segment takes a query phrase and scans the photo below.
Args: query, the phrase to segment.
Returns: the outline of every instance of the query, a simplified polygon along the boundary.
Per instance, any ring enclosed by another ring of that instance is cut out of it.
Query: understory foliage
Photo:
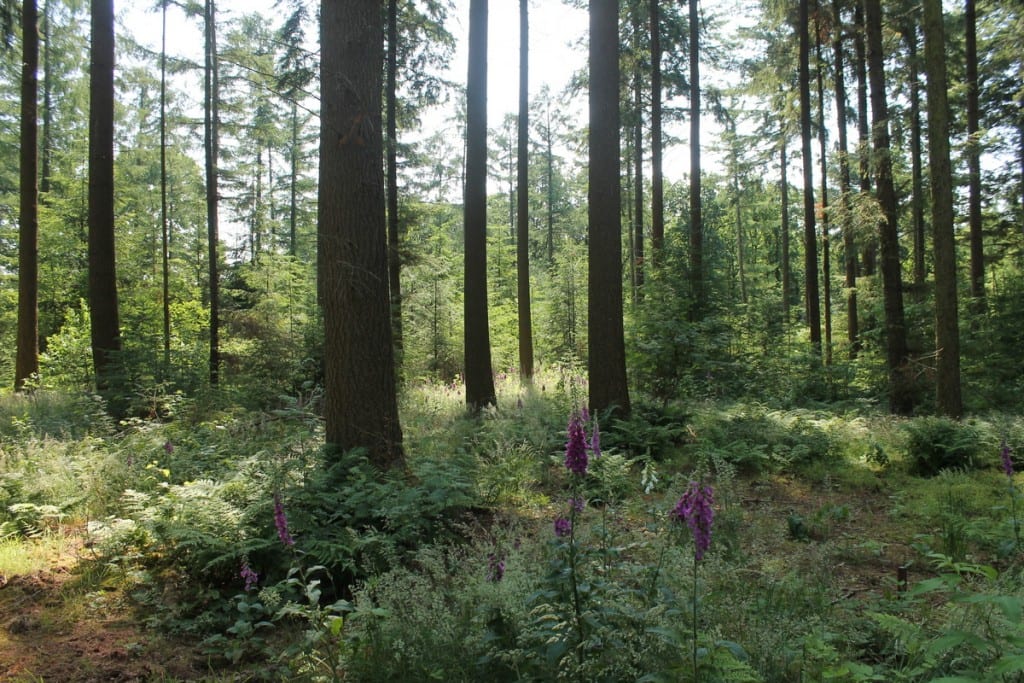
[[[705,401],[679,405],[641,402],[628,422],[577,412],[581,385],[569,367],[537,376],[545,388],[521,389],[513,378],[498,384],[498,408],[467,418],[460,385],[422,385],[407,392],[402,409],[411,431],[406,472],[375,472],[360,452],[325,455],[319,422],[309,403],[295,398],[263,413],[231,408],[219,398],[162,397],[174,418],[111,423],[99,399],[39,390],[0,401],[0,543],[27,547],[84,525],[94,569],[129,591],[156,632],[188,638],[217,669],[244,680],[355,680],[934,681],[992,681],[1024,671],[1019,508],[1013,445],[1024,440],[1024,424],[1002,415],[966,423],[772,409],[764,405]],[[820,508],[764,506],[769,489],[798,505],[807,488],[819,492]],[[888,510],[861,506],[876,491],[888,491]],[[910,582],[897,581],[895,564],[910,568]],[[702,509],[693,496],[708,495],[713,504]]]

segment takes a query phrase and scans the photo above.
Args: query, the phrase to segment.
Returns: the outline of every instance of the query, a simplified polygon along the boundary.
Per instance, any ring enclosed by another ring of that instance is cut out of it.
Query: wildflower
[[[166,440],[163,447],[166,453],[169,455],[173,453],[175,448],[173,444],[170,440]]]
[[[585,423],[590,421],[590,415],[589,410],[587,406],[583,406],[580,411],[581,418],[584,424]]]
[[[566,446],[565,466],[574,474],[581,476],[586,476],[588,462],[586,437],[580,413],[574,413],[568,424],[568,438]]]
[[[257,585],[258,579],[258,574],[250,566],[247,558],[243,558],[241,566],[240,575],[244,582],[244,590],[247,592],[253,589]]]
[[[286,515],[279,494],[274,494],[274,517],[279,539],[284,545],[289,547],[294,545],[294,540],[289,533]]]
[[[679,500],[671,513],[678,521],[686,523],[694,537],[696,561],[702,560],[705,552],[710,545],[713,517],[713,489],[709,486],[700,486],[697,482],[691,481],[688,488]]]
[[[502,580],[505,570],[505,561],[492,552],[488,557],[488,565],[487,580],[494,583],[500,582]]]
[[[1001,452],[1002,468],[1006,476],[1011,479],[1014,475],[1014,467],[1012,457],[1012,450],[1008,445],[1007,441],[1004,439],[1001,445]]]
[[[554,532],[557,537],[565,537],[570,535],[572,531],[572,524],[570,520],[563,517],[555,518],[554,525]]]
[[[582,513],[585,507],[586,501],[581,497],[570,497],[569,502],[571,509],[577,513]]]

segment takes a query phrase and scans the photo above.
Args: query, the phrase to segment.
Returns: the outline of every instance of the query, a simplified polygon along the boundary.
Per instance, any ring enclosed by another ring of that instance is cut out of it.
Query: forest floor
[[[83,526],[61,528],[61,537],[33,541],[40,551],[34,568],[26,573],[0,576],[0,680],[13,682],[79,683],[97,681],[129,681],[249,680],[245,672],[221,667],[204,653],[198,643],[172,640],[145,625],[145,615],[130,596],[134,586],[128,577],[114,576],[94,558]],[[839,590],[837,600],[858,602],[898,591],[898,568],[921,556],[910,546],[912,535],[921,531],[893,519],[893,491],[880,479],[843,487],[782,475],[766,475],[735,482],[743,524],[773,528],[759,554],[776,556],[767,560],[787,563],[792,570],[828,571]],[[921,580],[925,567],[912,568],[910,581]]]

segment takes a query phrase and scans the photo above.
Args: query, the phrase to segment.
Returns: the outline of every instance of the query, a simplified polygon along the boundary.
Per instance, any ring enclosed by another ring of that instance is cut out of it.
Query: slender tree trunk
[[[735,218],[737,241],[737,261],[741,300],[744,305],[748,302],[748,294],[745,267],[745,246],[742,216],[741,189],[739,166],[739,150],[735,147],[738,143],[735,139],[735,125],[733,131],[734,138],[733,147],[733,186]]]
[[[967,119],[968,200],[970,255],[970,292],[973,300],[972,307],[976,313],[985,310],[985,281],[981,193],[979,90],[976,15],[976,0],[965,0],[965,23]]]
[[[962,413],[956,270],[956,250],[954,233],[952,177],[949,144],[949,115],[945,58],[945,41],[941,0],[923,0],[923,21],[927,72],[929,162],[935,266],[935,318],[937,362],[936,367],[936,404],[940,414],[959,419]]]
[[[546,110],[545,149],[547,193],[547,212],[546,217],[547,237],[546,241],[547,261],[549,266],[553,266],[554,252],[554,206],[555,196],[553,184],[554,169],[553,136],[551,129],[550,104],[548,103]]]
[[[825,66],[822,51],[822,42],[821,9],[818,5],[816,15],[815,30],[816,80],[818,103],[818,134],[821,178],[822,262],[822,286],[824,317],[824,348],[826,365],[832,365],[832,331],[831,262],[828,186],[827,142],[827,133],[825,117],[824,73]]]
[[[651,163],[652,167],[651,186],[651,244],[652,250],[651,263],[655,265],[664,243],[664,186],[662,152],[663,143],[662,128],[662,98],[661,43],[660,38],[661,28],[659,0],[650,0],[651,63]]]
[[[643,76],[640,55],[640,36],[643,24],[640,14],[640,8],[638,7],[632,12],[633,22],[634,50],[635,57],[633,78],[634,94],[634,121],[633,134],[634,142],[633,205],[634,211],[632,260],[634,291],[633,302],[638,301],[642,296],[642,288],[644,280],[644,205],[643,172]]]
[[[318,218],[324,266],[325,384],[325,436],[329,449],[342,452],[365,446],[373,463],[382,468],[400,467],[403,463],[402,436],[399,421],[388,281],[381,103],[383,95],[384,36],[380,0],[351,0],[323,3],[321,15],[321,119]]]
[[[691,294],[693,298],[690,319],[695,321],[702,318],[706,309],[706,296],[703,269],[703,230],[701,184],[701,154],[700,121],[701,105],[699,55],[699,20],[697,0],[689,0],[689,63],[690,85],[690,188],[689,273]]]
[[[398,47],[397,0],[388,0],[387,11],[386,116],[387,138],[387,225],[388,265],[392,326],[396,353],[400,364],[404,345],[402,313],[400,232],[399,218],[397,176],[397,55]]]
[[[209,380],[212,385],[218,385],[220,368],[219,319],[219,235],[218,212],[219,197],[218,180],[219,145],[219,85],[216,31],[216,0],[205,0],[205,68],[204,72],[205,108],[205,158],[209,295]]]
[[[820,358],[822,349],[821,332],[821,318],[818,279],[817,239],[813,179],[813,161],[811,147],[811,113],[809,59],[810,49],[808,0],[799,0],[799,35],[800,44],[799,53],[799,78],[803,179],[803,199],[805,275],[806,300],[805,304],[811,344],[813,353]]]
[[[529,229],[529,31],[528,0],[520,0],[520,61],[518,134],[517,191],[517,277],[519,356],[521,382],[528,384],[532,382],[534,368],[531,303]]]
[[[52,83],[51,26],[52,0],[44,0],[42,21],[43,55],[43,100],[42,123],[42,136],[40,152],[40,162],[41,166],[39,184],[41,199],[44,203],[50,190],[51,182],[52,151],[53,145],[51,132],[52,126]]]
[[[788,170],[787,138],[784,125],[781,135],[780,152],[780,161],[781,177],[780,181],[781,207],[781,251],[783,318],[785,322],[789,323],[791,318],[790,311],[792,295],[791,286],[790,237]]]
[[[857,251],[852,218],[850,213],[852,187],[847,129],[847,95],[845,77],[841,0],[834,0],[833,5],[836,24],[833,43],[835,90],[840,177],[840,214],[842,222],[847,319],[847,337],[850,347],[850,359],[856,358],[860,349],[857,286]]]
[[[889,116],[886,98],[882,45],[882,16],[880,0],[865,0],[865,23],[867,30],[867,53],[872,115],[873,141],[877,197],[884,217],[879,224],[879,236],[887,344],[887,364],[889,373],[890,409],[894,414],[907,415],[913,412],[914,400],[908,363],[908,352],[904,314],[900,252],[898,238],[898,208],[892,172],[889,129]]]
[[[490,345],[487,294],[487,260],[486,256],[487,226],[486,186],[487,178],[487,90],[488,0],[470,0],[469,43],[469,60],[467,90],[467,141],[465,195],[465,293],[464,302],[466,402],[471,411],[477,411],[486,406],[496,404]]]
[[[909,56],[911,152],[912,180],[912,205],[911,209],[913,240],[913,276],[915,297],[919,302],[924,299],[926,271],[925,264],[925,231],[922,162],[921,124],[920,117],[920,87],[917,28],[913,21],[909,21],[904,34],[907,41]]]
[[[615,409],[620,415],[629,415],[630,405],[626,372],[623,315],[621,237],[620,141],[618,34],[618,0],[590,0],[590,6],[589,181],[588,185],[589,235],[588,301],[588,371],[591,409],[598,412]]]
[[[22,7],[22,56],[20,130],[20,185],[18,261],[18,309],[15,389],[22,389],[26,381],[39,372],[38,313],[38,115],[37,98],[38,94],[39,37],[37,4],[35,0],[24,0]]]
[[[171,324],[169,277],[170,273],[168,200],[167,191],[167,81],[166,77],[167,17],[167,0],[161,0],[161,48],[160,67],[161,71],[160,92],[160,186],[161,208],[161,252],[162,286],[163,338],[163,352],[164,372],[170,371]]]
[[[117,395],[121,382],[120,360],[121,342],[119,323],[115,252],[114,209],[114,21],[113,0],[92,0],[91,6],[89,176],[88,203],[88,224],[89,302],[91,317],[91,336],[97,389],[107,396],[113,413],[119,415],[121,397]]]
[[[297,103],[292,101],[291,124],[290,176],[289,183],[289,255],[295,258],[298,254],[297,241],[298,203],[298,170],[300,149],[298,107]]]
[[[858,162],[859,176],[859,190],[864,197],[868,196],[872,190],[871,163],[871,133],[868,102],[867,53],[865,37],[866,31],[864,13],[863,0],[855,0],[855,69],[857,81]],[[874,275],[876,270],[877,240],[870,236],[863,248],[863,274],[867,276]]]

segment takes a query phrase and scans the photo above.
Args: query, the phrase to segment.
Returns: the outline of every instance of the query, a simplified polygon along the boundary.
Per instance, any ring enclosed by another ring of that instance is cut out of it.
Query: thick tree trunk
[[[387,141],[387,224],[388,268],[392,325],[396,354],[400,363],[404,344],[403,335],[401,280],[400,234],[397,179],[397,53],[398,49],[397,0],[388,0],[387,13],[386,113]]]
[[[323,305],[325,332],[325,439],[332,450],[368,449],[371,461],[381,467],[396,467],[403,463],[402,440],[397,406],[394,354],[389,300],[382,128],[383,24],[378,0],[350,0],[323,3],[321,14],[321,126],[318,216],[324,271]]]
[[[218,208],[219,200],[218,177],[219,149],[219,84],[216,27],[216,0],[205,0],[205,60],[204,79],[205,101],[205,137],[204,141],[205,155],[209,298],[209,380],[212,385],[218,385],[220,368],[219,317],[219,225]]]
[[[956,250],[954,230],[952,177],[949,144],[949,111],[947,99],[947,80],[945,60],[945,41],[941,0],[923,0],[923,22],[927,73],[929,161],[935,267],[936,406],[940,414],[959,419],[963,411],[961,393],[956,269]]]
[[[629,414],[630,406],[626,372],[623,315],[621,241],[621,193],[619,177],[620,156],[619,125],[618,0],[591,0],[590,5],[589,181],[588,194],[589,219],[588,326],[589,345],[588,364],[590,407],[597,412],[614,409],[621,415]]]
[[[517,287],[518,309],[518,344],[521,381],[528,384],[532,381],[534,368],[530,276],[529,214],[529,58],[529,27],[528,0],[520,0],[520,62],[517,164]]]
[[[659,0],[650,0],[651,64],[651,163],[652,167],[651,186],[651,245],[652,249],[651,262],[655,265],[664,243],[664,185],[662,155],[663,140],[662,131],[662,88],[660,27],[660,13]]]
[[[847,95],[845,77],[841,0],[834,0],[833,6],[836,23],[833,42],[835,91],[837,119],[837,132],[839,153],[840,211],[844,251],[844,265],[847,317],[847,337],[850,348],[850,359],[855,358],[860,350],[857,286],[857,251],[852,218],[850,214],[852,187],[847,129]]]
[[[93,360],[98,391],[107,395],[113,412],[119,414],[117,405],[122,397],[117,396],[123,374],[119,369],[121,348],[115,256],[114,205],[114,22],[113,0],[92,0],[91,5],[89,178],[88,185],[88,230],[89,298]]]
[[[884,61],[882,49],[882,16],[880,0],[865,0],[865,24],[867,31],[867,54],[872,114],[873,141],[877,195],[883,217],[878,226],[885,318],[890,411],[896,414],[907,415],[913,412],[914,400],[908,363],[908,352],[903,302],[900,251],[898,237],[898,207],[892,172],[889,129],[889,117],[885,90]]]
[[[691,294],[693,298],[690,318],[695,321],[702,318],[706,310],[706,295],[704,279],[703,252],[703,228],[701,186],[701,154],[700,121],[701,105],[699,55],[699,20],[697,0],[689,0],[689,64],[690,86],[690,185],[689,274]]]
[[[806,301],[805,306],[812,352],[820,358],[822,349],[820,304],[818,278],[817,240],[813,175],[811,112],[809,60],[810,49],[808,0],[799,0],[799,79],[803,182],[804,253]]]
[[[466,402],[472,412],[496,403],[489,334],[487,290],[487,260],[486,256],[487,224],[486,188],[487,176],[487,90],[488,0],[470,0],[468,77],[467,88],[467,140],[464,221],[465,225],[464,301]]]
[[[15,388],[22,389],[26,381],[39,372],[38,313],[38,151],[38,109],[37,105],[39,52],[38,12],[36,0],[25,0],[22,7],[23,54],[22,58],[20,128],[20,186],[18,260],[18,307]]]

